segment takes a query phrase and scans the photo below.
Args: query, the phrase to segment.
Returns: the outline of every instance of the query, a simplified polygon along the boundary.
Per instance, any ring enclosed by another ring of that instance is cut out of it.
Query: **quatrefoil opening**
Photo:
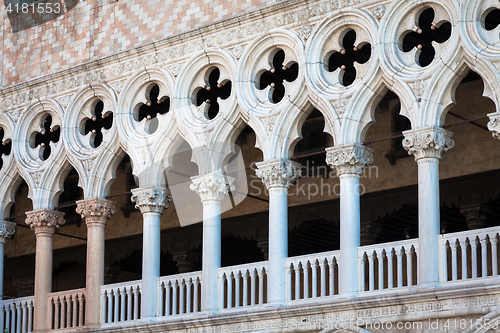
[[[216,66],[207,71],[205,81],[206,82],[205,87],[199,87],[194,91],[195,99],[195,105],[198,107],[204,105],[204,114],[207,119],[210,120],[214,119],[218,114],[220,110],[218,99],[225,100],[231,95],[232,83],[230,80],[224,80],[220,81],[220,71]]]
[[[52,148],[51,147],[51,143],[57,143],[60,138],[60,126],[56,125],[52,127],[53,120],[51,114],[46,114],[41,117],[40,130],[32,133],[31,138],[29,143],[31,148],[36,149],[34,148],[40,147],[39,152],[39,158],[43,161],[47,160],[50,156]]]
[[[496,8],[491,8],[491,9],[485,12],[483,23],[485,30],[490,31],[496,29],[500,24],[500,9]]]
[[[3,165],[3,156],[7,156],[10,155],[12,148],[12,143],[10,138],[5,138],[5,133],[4,129],[0,126],[0,143],[1,141],[0,150],[0,170],[2,169]]]
[[[284,97],[286,92],[285,85],[285,81],[290,83],[296,80],[298,76],[299,67],[298,63],[293,61],[286,64],[284,64],[285,58],[285,52],[281,49],[277,49],[274,54],[270,62],[271,68],[268,70],[264,71],[260,74],[257,87],[260,91],[270,86],[269,95],[269,101],[276,104],[280,102]]]
[[[421,12],[418,18],[417,31],[406,32],[402,37],[402,42],[401,44],[403,53],[409,52],[415,48],[417,48],[416,58],[415,61],[421,67],[425,67],[432,63],[436,54],[436,51],[433,45],[435,43],[445,43],[451,36],[452,24],[448,21],[441,21],[434,24],[435,12],[433,8],[427,8]]]
[[[356,78],[357,74],[356,67],[355,68],[356,63],[361,64],[368,62],[371,56],[371,44],[367,42],[363,41],[356,44],[356,33],[354,29],[349,29],[341,36],[340,47],[340,51],[336,51],[332,53],[327,54],[327,69],[329,72],[333,72],[340,68],[339,81],[342,85],[346,87],[352,84]]]
[[[103,131],[108,130],[112,127],[113,121],[113,115],[112,111],[104,111],[104,102],[98,99],[91,104],[91,117],[89,118],[87,117],[83,119],[80,125],[80,131],[82,135],[87,135],[91,132],[90,139],[90,144],[93,148],[97,148],[102,144],[103,140]]]
[[[145,129],[148,134],[152,134],[158,129],[159,123],[158,116],[168,113],[170,109],[170,99],[168,95],[160,96],[160,88],[158,84],[154,83],[147,88],[145,96],[146,102],[142,102],[137,105],[135,109],[134,116],[135,121],[140,122],[146,120]]]

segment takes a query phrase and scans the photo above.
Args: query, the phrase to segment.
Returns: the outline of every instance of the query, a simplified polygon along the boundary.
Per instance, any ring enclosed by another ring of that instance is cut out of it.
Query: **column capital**
[[[110,217],[116,213],[116,204],[115,202],[100,198],[92,198],[90,199],[80,200],[76,202],[77,206],[76,211],[85,220],[87,224],[98,223],[105,224]]]
[[[13,236],[16,230],[16,223],[2,220],[0,220],[0,244],[5,244],[5,243],[6,238],[9,238]]]
[[[291,161],[287,159],[276,159],[278,160],[267,161],[256,163],[257,168],[255,172],[258,177],[259,177],[268,189],[275,187],[290,188],[291,184],[299,177],[301,176],[301,164]]]
[[[490,119],[487,125],[488,129],[491,133],[493,137],[500,140],[500,112],[495,112],[497,113],[488,114],[489,119]]]
[[[454,147],[454,142],[451,138],[453,134],[452,132],[445,130],[439,127],[432,126],[432,127],[406,131],[402,133],[405,137],[402,143],[403,147],[408,151],[409,155],[413,155],[417,161],[423,158],[430,158],[441,159],[443,152],[447,151]]]
[[[192,183],[190,186],[190,189],[196,192],[200,197],[202,202],[207,201],[218,201],[222,202],[225,195],[231,190],[232,192],[235,188],[233,184],[234,178],[224,175],[218,172],[215,172],[207,174],[198,176],[191,177]]]
[[[132,190],[132,194],[131,201],[135,203],[135,208],[141,210],[141,213],[151,212],[162,213],[164,209],[169,208],[168,203],[172,202],[170,190],[162,187],[155,187],[141,188]]]
[[[335,167],[339,176],[341,175],[348,174],[361,175],[364,168],[373,163],[373,150],[358,144],[350,144],[326,149],[326,163],[332,167]]]
[[[29,227],[35,231],[35,234],[43,233],[46,234],[51,234],[53,235],[58,228],[65,223],[64,217],[65,213],[59,211],[48,209],[40,209],[37,210],[26,212],[26,218],[25,222]]]

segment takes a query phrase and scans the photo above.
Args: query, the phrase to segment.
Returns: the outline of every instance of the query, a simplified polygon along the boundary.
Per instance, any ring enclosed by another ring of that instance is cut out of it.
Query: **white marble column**
[[[201,309],[204,311],[216,311],[218,308],[218,270],[221,266],[221,209],[224,196],[228,193],[229,187],[234,190],[232,183],[234,179],[230,177],[226,177],[217,171],[209,174],[193,177],[190,188],[200,196],[203,206],[203,232],[202,265],[202,288]]]
[[[335,167],[340,180],[340,250],[339,273],[339,294],[348,296],[354,295],[358,292],[359,284],[359,275],[364,273],[358,271],[358,248],[360,245],[360,193],[359,189],[360,179],[364,168],[373,162],[372,149],[370,149],[358,144],[351,144],[327,149],[327,154],[326,161],[331,167]]]
[[[53,256],[53,237],[59,226],[64,224],[64,213],[58,211],[46,209],[37,210],[26,212],[26,224],[35,231],[36,239],[35,282],[34,293],[34,316],[33,331],[42,331],[49,328],[50,324],[48,320],[48,295],[51,291],[52,284]]]
[[[87,256],[86,279],[85,310],[85,325],[100,325],[100,289],[104,282],[104,264],[105,242],[105,228],[107,220],[116,212],[116,204],[111,201],[99,198],[93,198],[75,202],[77,205],[76,212],[86,221],[87,229]]]
[[[160,221],[161,215],[164,209],[168,208],[168,202],[171,202],[170,190],[160,187],[151,187],[132,190],[133,194],[131,200],[136,203],[135,207],[139,209],[143,215],[143,251],[142,274],[141,311],[141,318],[156,317],[157,297],[157,279],[160,275],[160,257],[161,251],[160,244],[161,232]]]
[[[455,145],[451,138],[452,133],[436,126],[427,128],[407,131],[403,132],[405,138],[403,141],[403,147],[407,150],[409,154],[414,156],[418,166],[418,213],[419,235],[418,276],[419,285],[436,285],[439,281],[439,246],[438,237],[440,233],[440,208],[439,185],[439,161],[444,151],[451,149]]]
[[[0,220],[0,300],[2,300],[4,295],[3,294],[4,269],[4,249],[6,238],[10,238],[15,232],[16,222],[11,222]]]
[[[268,249],[269,265],[267,277],[267,303],[272,304],[280,304],[286,302],[286,268],[285,259],[288,255],[288,202],[287,198],[288,190],[293,182],[301,175],[301,164],[284,159],[269,161],[257,163],[256,175],[263,181],[269,192],[269,245]]]

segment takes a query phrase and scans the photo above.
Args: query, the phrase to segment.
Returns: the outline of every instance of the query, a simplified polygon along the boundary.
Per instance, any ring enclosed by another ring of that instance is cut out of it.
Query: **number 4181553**
[[[27,14],[29,13],[36,14],[34,13],[42,14],[46,13],[48,14],[53,13],[57,14],[61,12],[61,7],[60,3],[32,3],[30,4],[25,3],[21,4],[14,4],[16,5],[8,4],[6,10],[7,14],[14,14],[23,13]]]

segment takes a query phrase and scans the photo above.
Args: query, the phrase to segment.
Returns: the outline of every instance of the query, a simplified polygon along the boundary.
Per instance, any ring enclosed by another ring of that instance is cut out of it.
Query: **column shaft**
[[[6,239],[12,236],[15,232],[16,222],[11,222],[0,220],[0,300],[3,300],[3,292],[4,270],[4,248]]]
[[[160,275],[160,256],[161,252],[160,241],[161,231],[160,222],[161,214],[157,212],[143,212],[143,251],[142,274],[141,312],[141,317],[152,317],[156,316],[157,279]]]

